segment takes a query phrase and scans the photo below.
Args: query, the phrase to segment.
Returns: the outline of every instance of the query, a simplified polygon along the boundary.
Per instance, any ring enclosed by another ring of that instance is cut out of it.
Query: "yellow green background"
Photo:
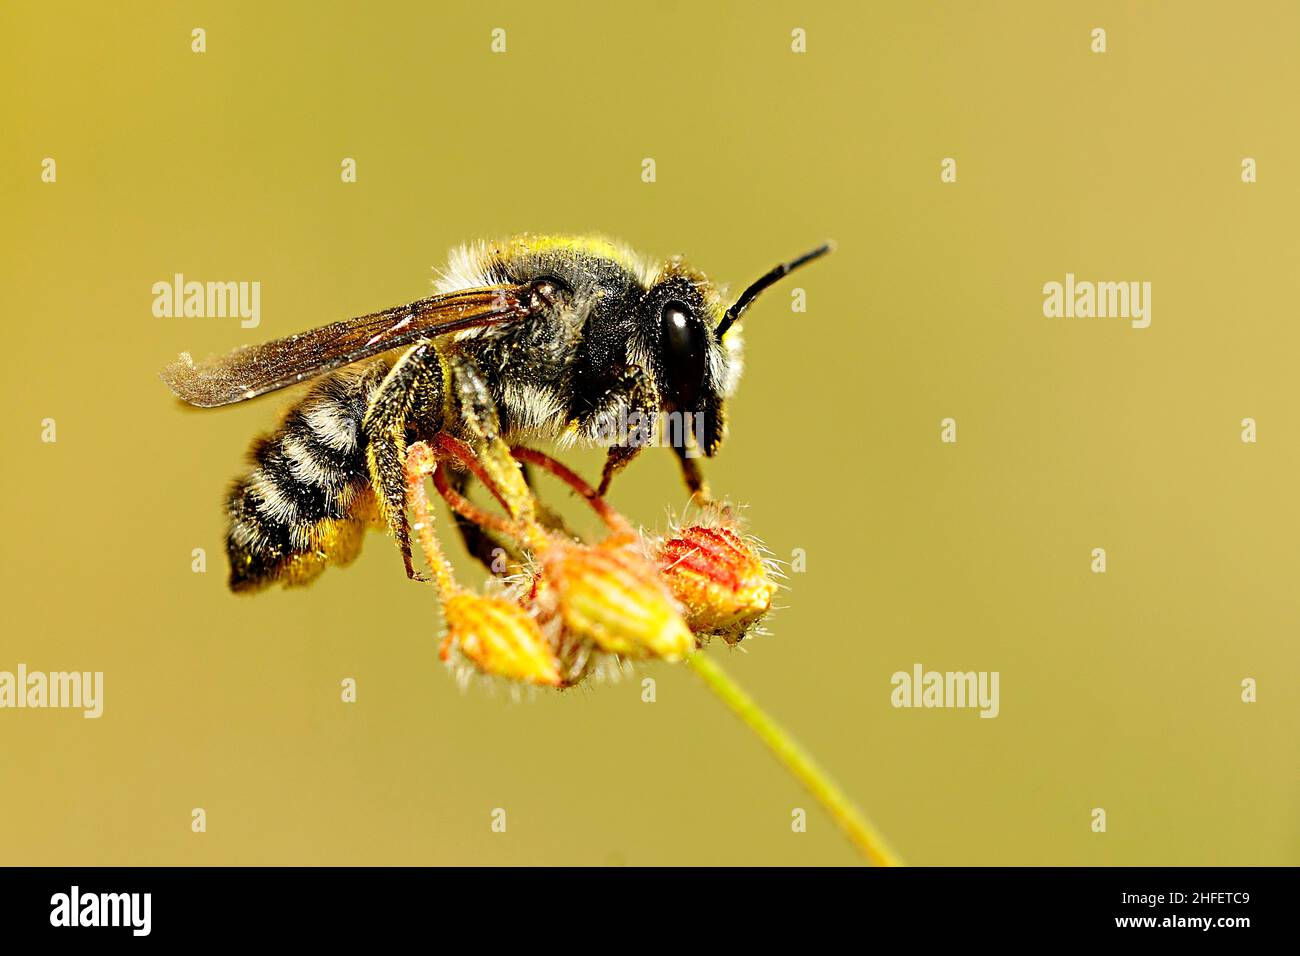
[[[1300,861],[1298,708],[1300,140],[1295,121],[1300,13],[1292,3],[805,3],[476,4],[6,3],[1,8],[3,279],[3,668],[105,671],[104,717],[52,710],[0,711],[0,864],[852,864],[857,858],[807,796],[683,667],[652,666],[658,701],[642,704],[640,679],[513,703],[508,693],[462,692],[434,657],[440,624],[431,593],[407,582],[392,546],[374,533],[358,563],[303,590],[238,599],[225,592],[221,497],[253,436],[271,425],[286,395],[206,414],[178,408],[156,374],[182,348],[203,355],[419,297],[451,245],[521,231],[604,231],[652,254],[681,253],[735,289],[781,258],[833,237],[840,251],[767,296],[749,313],[746,379],[731,407],[732,435],[708,473],[779,557],[808,553],[769,628],[745,653],[712,652],[833,771],[908,861],[919,864],[1294,864]],[[1153,325],[1044,319],[1041,287],[1064,276],[1152,282]],[[1001,672],[1001,714],[891,708],[889,676],[913,666]],[[150,285],[178,271],[195,280],[260,280],[263,322],[152,317]],[[615,486],[614,504],[651,527],[685,500],[668,452],[647,455]],[[341,158],[358,160],[359,183],[340,183]],[[939,443],[942,418],[958,420],[958,444]],[[489,52],[491,28],[507,29],[508,53]],[[1089,572],[1092,548],[1107,548],[1109,572]],[[1258,159],[1259,183],[1240,182],[1244,156]],[[793,807],[809,809],[808,833],[791,832]],[[807,289],[807,314],[789,310],[793,286]],[[207,29],[207,53],[190,52],[191,28]],[[358,681],[358,702],[339,702],[343,677]],[[1107,809],[1108,832],[1091,832],[1091,808]],[[807,54],[790,52],[792,28],[807,30]],[[1239,440],[1246,416],[1258,420],[1258,444]],[[946,156],[958,160],[958,183],[938,179]],[[191,808],[207,810],[207,833],[191,833]],[[1108,30],[1108,53],[1089,51],[1096,26]],[[39,180],[45,156],[57,159],[58,183]],[[42,419],[57,420],[57,444],[40,442]],[[1245,677],[1258,680],[1258,703],[1239,700]],[[641,182],[642,158],[657,160],[657,183]],[[208,573],[190,571],[196,547],[208,550]],[[507,833],[490,830],[495,807],[507,809]],[[596,455],[568,455],[590,475]]]

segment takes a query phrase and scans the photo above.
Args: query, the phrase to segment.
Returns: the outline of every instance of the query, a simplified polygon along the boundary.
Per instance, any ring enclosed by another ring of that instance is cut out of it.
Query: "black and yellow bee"
[[[498,436],[511,441],[545,439],[597,442],[628,433],[623,422],[655,420],[664,412],[691,415],[700,427],[680,430],[672,442],[691,492],[704,489],[696,455],[714,455],[725,433],[724,401],[735,389],[741,370],[741,345],[735,324],[757,295],[782,276],[831,250],[828,243],[767,272],[726,308],[714,284],[676,257],[655,264],[603,238],[520,236],[498,243],[470,245],[454,252],[431,297],[249,348],[197,365],[186,352],[164,370],[163,379],[178,397],[201,408],[230,405],[330,373],[289,409],[277,429],[255,441],[250,453],[254,467],[228,494],[230,586],[235,592],[311,581],[330,564],[345,564],[357,555],[366,528],[385,524],[397,538],[408,574],[414,577],[406,515],[404,460],[407,444],[446,432],[475,446]],[[611,444],[600,491],[643,444]]]

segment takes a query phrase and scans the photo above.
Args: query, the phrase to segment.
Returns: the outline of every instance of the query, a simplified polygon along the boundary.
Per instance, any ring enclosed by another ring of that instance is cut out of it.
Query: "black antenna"
[[[789,273],[835,249],[835,244],[828,241],[820,246],[788,262],[778,265],[750,285],[726,312],[713,333],[719,340],[738,319],[759,294]]]

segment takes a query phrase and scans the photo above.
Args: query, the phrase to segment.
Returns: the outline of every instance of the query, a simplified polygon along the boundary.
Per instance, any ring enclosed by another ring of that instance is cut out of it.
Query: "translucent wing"
[[[321,374],[417,341],[469,329],[522,319],[530,313],[520,294],[520,287],[504,285],[441,294],[372,314],[345,320],[256,346],[246,347],[196,365],[188,352],[162,370],[162,379],[181,400],[200,407],[216,407],[240,402],[317,377]]]

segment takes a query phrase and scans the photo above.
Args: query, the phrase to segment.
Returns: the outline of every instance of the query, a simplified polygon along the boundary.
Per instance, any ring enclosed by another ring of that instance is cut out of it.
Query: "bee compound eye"
[[[660,317],[667,390],[675,405],[684,409],[694,409],[699,397],[704,381],[707,348],[707,333],[700,319],[681,301],[671,300],[662,305]]]
[[[532,281],[529,291],[530,306],[535,309],[545,306],[553,307],[567,294],[568,289],[560,280],[549,276],[543,276]]]

